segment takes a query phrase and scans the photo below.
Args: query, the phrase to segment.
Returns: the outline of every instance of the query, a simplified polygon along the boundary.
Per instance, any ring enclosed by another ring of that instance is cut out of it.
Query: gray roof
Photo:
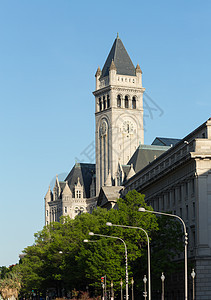
[[[166,146],[148,145],[140,145],[134,153],[133,155],[127,164],[128,165],[134,164],[133,165],[133,167],[136,173],[142,169],[147,165],[154,160],[163,153],[171,147]]]
[[[168,146],[172,146],[176,145],[180,140],[181,142],[181,139],[172,138],[168,138],[156,137],[152,144],[153,145]]]
[[[102,187],[101,187],[98,199],[97,205],[103,207],[111,209],[109,208],[113,207],[108,203],[114,202],[112,203],[116,203],[118,198],[120,198],[120,190],[123,188],[120,186],[104,186]]]
[[[117,38],[116,38],[109,54],[102,70],[102,74],[101,77],[104,77],[109,75],[109,70],[112,60],[113,60],[117,70],[117,74],[135,76],[136,74],[135,68],[123,44],[120,38],[117,35]]]
[[[92,178],[95,173],[95,164],[83,163],[76,163],[66,178],[65,181],[68,181],[68,184],[71,190],[73,191],[75,187],[75,183],[76,185],[79,177],[80,183],[84,188],[84,198],[89,198],[90,196],[90,187],[92,180]]]

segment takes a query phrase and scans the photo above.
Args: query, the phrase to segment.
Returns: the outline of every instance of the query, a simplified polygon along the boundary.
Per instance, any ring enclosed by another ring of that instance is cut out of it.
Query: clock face
[[[123,132],[129,134],[130,133],[131,135],[134,131],[134,126],[132,122],[130,121],[124,121],[123,124]]]

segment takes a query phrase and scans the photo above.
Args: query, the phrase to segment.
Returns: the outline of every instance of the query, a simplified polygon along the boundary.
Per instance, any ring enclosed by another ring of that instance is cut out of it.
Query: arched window
[[[106,109],[106,100],[104,95],[103,98],[103,109]]]
[[[121,96],[119,94],[117,97],[117,107],[121,107]]]
[[[102,106],[101,97],[99,99],[99,110],[101,111],[102,110]]]
[[[125,96],[125,108],[128,108],[129,106],[128,96]]]
[[[111,107],[110,106],[110,98],[108,94],[107,96],[107,108]]]
[[[132,101],[132,108],[135,109],[136,109],[136,98],[137,97],[133,96]]]

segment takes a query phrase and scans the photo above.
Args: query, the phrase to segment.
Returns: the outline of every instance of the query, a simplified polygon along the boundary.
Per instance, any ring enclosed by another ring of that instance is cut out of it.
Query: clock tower
[[[107,185],[118,185],[117,176],[118,165],[125,165],[129,160],[139,145],[144,143],[143,112],[143,94],[145,90],[142,86],[142,72],[138,63],[135,68],[118,34],[113,45],[102,70],[98,67],[96,74],[96,89],[93,93],[95,97],[95,133],[96,155],[96,195],[98,195],[101,187]]]

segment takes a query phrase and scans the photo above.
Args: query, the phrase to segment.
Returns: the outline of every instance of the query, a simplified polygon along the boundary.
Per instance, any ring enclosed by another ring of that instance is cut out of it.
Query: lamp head
[[[107,226],[111,226],[114,225],[110,222],[107,222],[106,224]]]
[[[93,232],[89,232],[89,233],[90,236],[94,236],[94,233]]]
[[[145,208],[141,207],[139,207],[138,211],[143,212],[147,211],[146,210]]]
[[[144,275],[144,276],[143,281],[146,285],[147,279],[146,275]]]
[[[195,273],[194,269],[192,269],[192,271],[191,275],[194,280],[196,274]]]
[[[165,278],[163,271],[161,277],[162,282],[164,282]]]
[[[84,239],[83,242],[88,243],[89,242],[88,239]]]

